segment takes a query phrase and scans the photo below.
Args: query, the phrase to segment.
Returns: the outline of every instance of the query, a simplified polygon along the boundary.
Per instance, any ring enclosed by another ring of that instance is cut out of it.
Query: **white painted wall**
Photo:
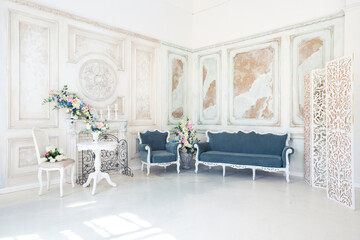
[[[354,58],[353,72],[354,80],[353,92],[354,94],[353,98],[354,104],[353,109],[354,113],[354,149],[355,171],[355,183],[357,187],[360,187],[360,129],[360,108],[357,106],[360,101],[360,38],[360,30],[359,26],[360,20],[360,4],[355,5],[351,5],[345,12],[345,29],[344,50],[344,54],[347,56],[353,54]]]
[[[344,7],[345,2],[342,0],[287,0],[274,0],[270,1],[256,0],[247,1],[239,0],[232,0],[226,3],[197,14],[193,15],[192,44],[193,48],[197,48],[221,42],[227,41],[268,31],[274,29],[299,23],[317,18],[338,12]]]
[[[185,2],[182,6],[178,1],[152,0],[100,0],[63,0],[59,1],[39,0],[30,0],[33,2],[71,13],[94,20],[124,29],[128,30],[158,39],[187,47],[191,47],[191,13],[184,9],[187,5]]]
[[[7,70],[8,65],[7,56],[7,38],[5,34],[1,34],[0,41],[0,79],[1,77],[0,86],[0,96],[7,96],[7,82],[8,77]],[[5,183],[6,175],[4,174],[6,166],[6,161],[7,157],[6,154],[6,150],[7,146],[6,137],[4,134],[0,134],[0,188],[4,187]],[[3,1],[0,1],[0,33],[7,33],[7,19],[6,9]],[[0,117],[0,132],[3,133],[6,131],[7,125],[7,121],[6,114],[1,114],[6,116]],[[7,99],[2,97],[0,101],[0,109],[2,113],[7,113]]]

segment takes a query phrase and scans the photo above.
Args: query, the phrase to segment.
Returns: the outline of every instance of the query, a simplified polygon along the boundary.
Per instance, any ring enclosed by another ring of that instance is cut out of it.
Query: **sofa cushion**
[[[140,133],[141,143],[143,144],[147,144],[151,146],[152,151],[161,150],[165,150],[166,140],[168,136],[168,134],[167,132],[163,133],[158,131],[150,132],[152,131],[148,131],[144,133]]]
[[[236,153],[227,152],[211,151],[201,153],[200,157],[200,161],[208,162],[221,163],[233,164],[244,165],[261,166],[266,167],[274,167],[278,168],[282,167],[282,163],[281,156],[274,155],[258,154]]]
[[[176,161],[176,154],[171,153],[166,151],[158,150],[160,151],[152,151],[151,154],[151,163],[162,163]]]
[[[267,134],[258,134],[254,132],[246,133],[240,131],[236,133],[220,132],[222,133],[214,133],[208,132],[209,142],[212,151],[217,151],[235,153],[265,154],[268,155],[277,155],[281,157],[282,151],[286,144],[287,134],[283,135]]]

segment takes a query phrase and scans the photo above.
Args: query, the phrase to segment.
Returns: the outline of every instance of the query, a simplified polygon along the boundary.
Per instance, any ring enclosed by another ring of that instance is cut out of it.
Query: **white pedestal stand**
[[[93,178],[94,182],[93,180],[93,184],[92,194],[94,195],[96,190],[97,182],[98,184],[101,180],[101,179],[105,178],[110,185],[114,187],[116,187],[115,183],[111,181],[109,174],[104,172],[101,172],[101,150],[114,151],[118,145],[114,142],[99,142],[95,143],[91,142],[86,142],[82,143],[77,143],[78,151],[92,150],[95,154],[95,160],[94,164],[95,168],[95,172],[91,173],[90,174],[86,182],[83,186],[83,187],[87,187],[90,183]]]

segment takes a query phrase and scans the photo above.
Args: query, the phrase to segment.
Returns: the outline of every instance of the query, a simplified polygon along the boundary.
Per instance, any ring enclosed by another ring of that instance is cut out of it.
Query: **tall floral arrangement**
[[[181,120],[178,124],[178,125],[174,127],[176,136],[176,140],[175,141],[182,143],[181,151],[185,153],[192,154],[194,153],[194,144],[199,142],[198,138],[197,137],[197,131],[193,129],[193,127],[190,119],[188,117],[185,122],[185,120]]]
[[[96,117],[92,114],[91,106],[86,103],[77,96],[76,94],[68,92],[68,87],[66,84],[60,91],[56,90],[50,90],[48,98],[44,99],[43,104],[54,102],[55,104],[54,109],[66,109],[67,112],[70,113],[73,118],[78,119],[83,119],[86,123],[86,130],[93,132],[102,133],[109,129],[107,122],[97,121]]]
[[[72,115],[75,119],[81,119],[88,120],[88,121],[94,118],[94,117],[91,111],[91,107],[78,97],[74,94],[68,92],[68,87],[66,84],[60,91],[54,90],[50,90],[49,93],[49,97],[45,99],[44,98],[43,104],[54,102],[55,102],[54,110],[55,109],[66,109],[66,111]]]

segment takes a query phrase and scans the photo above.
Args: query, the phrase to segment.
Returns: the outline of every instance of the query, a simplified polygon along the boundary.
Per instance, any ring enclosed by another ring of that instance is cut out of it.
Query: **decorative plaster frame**
[[[148,126],[155,125],[156,121],[155,106],[156,108],[156,97],[151,97],[150,94],[156,95],[156,83],[155,78],[156,74],[155,65],[156,55],[156,51],[155,47],[137,43],[138,42],[132,42],[132,49],[131,47],[132,55],[132,80],[130,84],[131,98],[131,106],[136,106],[130,108],[131,110],[131,125],[143,125]],[[143,88],[143,86],[137,86],[137,63],[136,52],[137,50],[150,53],[150,63],[149,69],[151,70],[150,77],[149,81],[150,89],[146,89],[149,91],[149,104],[150,119],[139,119],[137,116],[137,107],[136,109],[138,98],[137,93],[137,87]]]
[[[197,149],[195,161],[195,173],[199,172],[198,171],[198,165],[201,164],[211,167],[216,166],[221,166],[223,169],[223,176],[225,177],[226,166],[227,167],[231,167],[237,169],[252,169],[253,175],[253,180],[255,180],[255,178],[256,170],[260,170],[270,172],[281,172],[279,171],[285,172],[287,184],[288,183],[290,182],[290,168],[289,155],[292,154],[292,149],[287,149],[286,154],[286,167],[284,168],[276,168],[268,167],[256,166],[246,165],[234,164],[220,163],[208,162],[200,161],[199,158],[199,147],[196,143],[195,145],[195,149]],[[276,135],[283,135],[287,134],[287,138],[285,147],[289,145],[290,138],[290,134],[286,133],[273,133],[269,132],[247,131],[219,131],[215,132],[207,130],[205,134],[206,134],[207,141],[205,142],[209,142],[209,138],[208,134],[209,132],[213,133],[213,134],[226,132],[227,133],[236,133],[240,132],[247,133],[253,132],[257,134],[268,134],[270,133]]]
[[[38,160],[36,155],[34,142],[32,137],[26,137],[24,138],[9,138],[8,141],[8,160],[9,158],[8,167],[8,177],[12,178],[13,177],[18,177],[26,175],[36,174],[38,169]],[[29,165],[21,167],[20,164],[21,159],[20,158],[20,152],[21,148],[33,148],[35,160],[34,164]],[[59,138],[58,136],[50,136],[50,142],[55,145],[53,146],[58,146]]]
[[[324,49],[325,47],[323,58],[323,64],[322,68],[324,68],[326,63],[332,59],[334,55],[334,25],[306,32],[302,32],[299,34],[295,34],[290,36],[290,54],[291,64],[290,68],[291,76],[290,86],[291,90],[290,99],[290,105],[291,109],[290,114],[291,114],[290,119],[290,127],[303,127],[304,124],[299,122],[301,120],[297,116],[299,112],[295,106],[299,104],[299,98],[298,77],[298,63],[297,59],[299,50],[295,45],[302,40],[307,39],[312,39],[318,37],[322,39],[324,43]],[[328,56],[324,56],[326,53],[327,48],[329,48]],[[327,36],[330,39],[326,39]]]
[[[188,112],[186,101],[186,85],[189,77],[188,70],[188,55],[182,54],[173,51],[169,51],[167,52],[168,84],[168,125],[175,124],[177,124],[179,120],[187,116],[187,110]],[[172,109],[173,102],[172,79],[172,65],[171,61],[176,58],[179,59],[183,62],[183,81],[180,83],[182,88],[182,95],[183,117],[179,119],[172,117],[172,113],[174,109]]]
[[[217,125],[221,123],[221,114],[220,110],[221,104],[221,97],[222,63],[222,55],[221,51],[216,51],[218,52],[209,53],[198,56],[198,63],[199,87],[200,100],[199,103],[199,124],[204,125]],[[217,62],[217,79],[215,79],[216,83],[216,110],[217,116],[213,119],[204,119],[203,112],[203,99],[204,101],[203,92],[203,73],[202,69],[203,65],[203,61],[208,58],[212,58],[216,60]]]
[[[48,64],[48,84],[49,82],[48,90],[58,88],[59,80],[59,64],[58,59],[59,55],[58,50],[58,22],[51,20],[35,16],[15,10],[9,10],[10,46],[9,45],[10,60],[9,95],[9,128],[29,128],[34,126],[49,127],[58,127],[59,121],[57,111],[52,111],[49,103],[47,106],[48,116],[47,118],[43,118],[21,119],[20,112],[20,101],[21,93],[20,95],[21,75],[20,60],[21,53],[19,37],[20,39],[20,23],[23,22],[49,29],[48,30],[48,34],[49,44],[47,53],[48,55],[48,62],[53,64]],[[48,96],[45,94],[44,98]]]
[[[172,164],[176,164],[177,166],[177,172],[179,175],[180,171],[180,158],[179,149],[181,148],[181,144],[179,144],[177,148],[177,160],[172,162],[160,163],[151,163],[151,158],[150,160],[151,154],[151,150],[149,146],[147,146],[146,145],[145,150],[147,150],[147,162],[143,162],[141,159],[142,166],[141,164],[141,171],[143,171],[143,168],[145,164],[147,167],[147,177],[150,173],[150,167],[153,166],[157,166],[164,167],[166,170],[166,167],[172,165]],[[142,144],[142,139],[141,141],[140,133],[150,132],[154,132],[157,131],[161,133],[168,133],[168,136],[166,140],[167,144],[169,142],[170,134],[170,132],[168,131],[161,131],[157,129],[152,129],[154,130],[149,130],[141,132],[138,132],[139,145],[140,144]]]
[[[278,37],[270,40],[258,43],[230,48],[227,50],[228,58],[228,81],[229,99],[228,97],[229,105],[229,113],[228,121],[229,125],[242,125],[251,126],[255,125],[268,126],[280,126],[281,122],[281,100],[280,96],[281,82],[280,68],[281,64],[280,56],[281,44],[281,38]],[[274,86],[272,95],[274,103],[273,102],[274,110],[273,108],[274,115],[273,119],[269,120],[255,119],[235,119],[233,115],[233,64],[233,58],[237,53],[247,52],[263,48],[271,46],[274,50],[275,56],[274,54],[273,69],[273,82]]]

